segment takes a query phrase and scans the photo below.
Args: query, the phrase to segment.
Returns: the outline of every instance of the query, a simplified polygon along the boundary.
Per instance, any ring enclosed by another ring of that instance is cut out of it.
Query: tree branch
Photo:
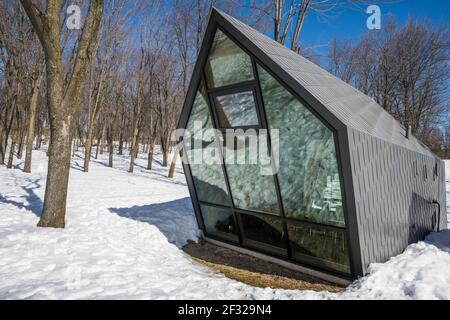
[[[22,6],[30,19],[31,22],[41,42],[43,42],[44,29],[43,26],[43,15],[39,8],[33,4],[32,0],[20,0],[22,5]]]
[[[92,58],[93,52],[97,42],[94,38],[97,38],[101,20],[104,0],[91,0],[88,12],[88,15],[86,19],[78,46],[77,53],[74,65],[73,72],[66,90],[65,97],[73,97],[72,93],[76,90],[78,90],[79,85],[84,80],[83,76]]]

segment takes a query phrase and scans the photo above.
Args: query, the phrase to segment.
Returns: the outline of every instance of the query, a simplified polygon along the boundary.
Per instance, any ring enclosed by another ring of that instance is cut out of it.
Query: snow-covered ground
[[[196,263],[179,248],[188,240],[197,238],[196,224],[185,181],[180,166],[173,180],[166,178],[167,169],[161,167],[159,155],[152,172],[145,170],[146,158],[139,157],[135,174],[127,173],[128,156],[115,157],[115,168],[107,168],[107,154],[93,161],[88,174],[81,172],[83,160],[79,155],[73,158],[65,229],[44,229],[36,227],[45,189],[46,155],[38,150],[33,156],[33,174],[26,174],[21,171],[22,162],[12,171],[0,166],[0,299],[238,299],[450,299],[450,232],[446,231],[430,235],[426,241],[409,246],[404,253],[383,264],[372,264],[370,274],[356,282],[340,293],[302,291],[255,288],[227,278],[221,274]],[[449,175],[447,189],[450,198],[450,179]]]

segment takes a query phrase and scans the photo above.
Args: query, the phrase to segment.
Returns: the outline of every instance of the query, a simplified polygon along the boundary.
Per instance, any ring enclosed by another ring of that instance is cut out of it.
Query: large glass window
[[[258,125],[258,119],[256,110],[253,91],[246,91],[220,96],[216,96],[214,100],[217,112],[219,124],[221,128],[225,128]]]
[[[339,226],[345,226],[340,185],[333,133],[298,100],[287,91],[281,84],[262,68],[258,66],[258,70],[268,122],[270,129],[279,129],[279,171],[278,175],[285,213],[288,217],[298,219]]]
[[[313,227],[288,224],[288,232],[293,258],[300,261],[303,261],[318,265],[324,265],[332,269],[346,273],[350,272],[348,256],[347,245],[345,238],[345,232],[337,229],[327,229],[319,227]]]
[[[208,91],[205,84],[201,84],[193,105],[187,126],[190,134],[184,140],[205,229],[207,235],[240,244],[244,246],[314,266],[318,266],[344,273],[350,273],[341,187],[333,132],[306,106],[265,70],[257,66],[260,88],[254,78],[251,58],[223,33],[217,30],[204,70]],[[270,130],[279,130],[270,132],[271,147],[277,146],[278,150],[268,150],[268,135],[252,127],[261,128],[265,123],[265,115]],[[261,89],[263,105],[260,105],[259,89]],[[210,110],[215,114],[213,120]],[[213,131],[214,127],[222,130]],[[229,139],[230,130],[233,138]]]
[[[232,147],[227,145],[225,149],[225,161],[226,169],[229,180],[231,192],[235,207],[242,209],[256,211],[261,211],[277,215],[278,213],[278,203],[273,175],[267,175],[264,168],[259,160],[255,158],[255,153],[258,152],[251,147],[255,145],[255,140],[256,135],[244,135],[242,136],[237,136],[235,143]]]
[[[220,162],[214,162],[214,157],[220,157],[218,150],[218,145],[214,137],[211,133],[213,128],[212,121],[208,106],[206,100],[206,93],[202,85],[195,99],[187,126],[187,129],[189,133],[184,141],[186,151],[190,161],[190,166],[193,177],[195,187],[197,191],[197,198],[201,201],[228,206],[231,206],[227,190],[222,166]]]
[[[223,209],[205,205],[201,205],[201,209],[206,231],[208,234],[228,240],[236,242],[238,241],[237,228],[232,212],[228,209]]]
[[[254,79],[250,57],[231,40],[227,37],[219,30],[217,30],[215,36],[209,56],[205,67],[205,71],[208,85],[211,88],[220,87]]]
[[[279,218],[269,216],[246,214],[242,214],[241,219],[245,234],[245,240],[250,240],[248,244],[255,246],[254,241],[263,245],[256,244],[256,246],[260,246],[264,249],[276,252],[277,254],[287,255],[286,248],[286,240],[284,235],[283,224]]]

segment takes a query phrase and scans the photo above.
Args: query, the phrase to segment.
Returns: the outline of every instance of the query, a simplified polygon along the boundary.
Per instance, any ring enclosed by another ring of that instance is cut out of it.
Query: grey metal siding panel
[[[449,215],[447,214],[446,205],[446,181],[445,166],[445,162],[441,161],[438,168],[439,173],[440,193],[439,197],[441,205],[441,207],[443,203],[444,205],[441,209],[441,213],[440,228],[442,229],[446,229],[448,228],[448,224],[450,221],[450,213]]]
[[[372,262],[384,262],[391,257],[402,252],[409,244],[423,239],[427,233],[433,231],[433,214],[436,219],[437,206],[432,204],[432,200],[439,200],[442,210],[440,224],[441,228],[446,228],[445,203],[446,203],[444,162],[435,157],[430,157],[390,143],[368,134],[349,128],[349,137],[350,155],[355,191],[355,201],[361,252],[364,273]],[[439,174],[438,178],[434,180],[433,169],[437,162]],[[415,160],[420,173],[416,176],[414,172]],[[425,178],[425,166],[427,171],[427,178]]]

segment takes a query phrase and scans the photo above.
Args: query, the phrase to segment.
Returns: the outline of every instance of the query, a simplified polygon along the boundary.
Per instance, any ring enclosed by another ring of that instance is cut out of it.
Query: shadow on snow
[[[188,197],[183,198],[166,202],[126,208],[109,208],[109,211],[123,217],[147,223],[156,227],[163,233],[170,243],[172,243],[181,248],[188,240],[193,240],[196,238],[197,230],[197,226],[190,198]]]
[[[21,186],[21,188],[27,193],[23,196],[18,197],[26,201],[20,201],[12,200],[12,198],[18,198],[16,197],[12,197],[0,195],[0,203],[10,204],[15,206],[21,209],[25,209],[30,211],[37,216],[40,217],[42,209],[43,203],[41,199],[34,191],[42,187],[42,186],[39,182],[38,183],[39,179],[32,181],[28,180],[29,184],[26,186]]]

